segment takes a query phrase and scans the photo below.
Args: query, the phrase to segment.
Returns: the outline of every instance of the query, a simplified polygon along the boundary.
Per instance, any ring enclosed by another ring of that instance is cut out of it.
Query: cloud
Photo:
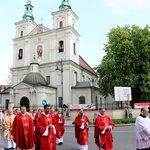
[[[150,0],[104,0],[109,7],[111,7],[112,11],[114,15],[119,15],[126,12],[127,10],[128,12],[128,9],[140,10],[148,8],[150,8]]]

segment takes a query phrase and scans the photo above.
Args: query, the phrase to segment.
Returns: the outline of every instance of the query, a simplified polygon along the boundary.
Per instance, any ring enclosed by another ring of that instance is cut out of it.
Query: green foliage
[[[131,26],[127,26],[123,27],[119,27],[111,29],[107,36],[108,38],[108,42],[104,45],[104,49],[106,53],[106,54],[103,58],[101,64],[96,67],[95,68],[100,78],[100,90],[103,96],[107,96],[110,95],[114,96],[114,86],[128,86],[132,88],[132,97],[133,101],[139,102],[140,101],[149,101],[150,99],[150,44],[150,28],[147,24],[143,29],[135,25]]]
[[[136,118],[126,118],[122,119],[112,119],[115,124],[126,124],[135,123]]]

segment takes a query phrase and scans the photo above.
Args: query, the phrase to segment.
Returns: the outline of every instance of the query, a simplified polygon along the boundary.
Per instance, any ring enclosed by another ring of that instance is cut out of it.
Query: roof
[[[77,84],[71,88],[93,88],[99,90],[99,88],[94,85],[93,84],[91,81],[84,81],[80,82],[77,82]]]
[[[80,55],[79,57],[79,65],[81,66],[92,73],[96,75],[96,73],[85,61]]]
[[[93,86],[91,81],[83,81],[81,82],[77,82],[77,84],[73,87],[71,88],[86,88],[95,87]]]
[[[39,73],[32,72],[28,74],[27,74],[25,78],[23,80],[24,83],[35,85],[47,85],[47,83],[44,77]]]
[[[5,86],[4,85],[0,85],[0,89],[4,89]]]
[[[30,64],[30,65],[35,64],[39,65],[39,64],[36,58],[34,57],[36,56],[34,56]]]
[[[0,93],[3,94],[9,94],[10,93],[10,89],[13,87],[8,87],[1,92]]]

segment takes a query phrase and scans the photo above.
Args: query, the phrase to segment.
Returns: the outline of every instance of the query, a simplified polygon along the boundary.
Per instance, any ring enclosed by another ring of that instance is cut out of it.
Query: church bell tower
[[[80,35],[79,34],[77,31],[77,26],[78,16],[73,12],[70,3],[69,5],[69,0],[62,0],[61,4],[59,7],[59,11],[54,12],[52,13],[53,19],[53,27],[52,31],[54,31],[52,34],[54,35],[53,42],[56,43],[57,47],[57,50],[56,61],[63,60],[71,60],[79,64],[78,50],[79,38]]]

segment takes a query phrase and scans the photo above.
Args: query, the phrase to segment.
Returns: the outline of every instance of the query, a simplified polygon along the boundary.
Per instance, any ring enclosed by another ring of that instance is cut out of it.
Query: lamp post
[[[61,103],[62,113],[63,115],[63,62],[61,58],[61,61],[58,62],[56,70],[59,70],[61,73]],[[60,68],[59,69],[58,64],[60,64]]]

